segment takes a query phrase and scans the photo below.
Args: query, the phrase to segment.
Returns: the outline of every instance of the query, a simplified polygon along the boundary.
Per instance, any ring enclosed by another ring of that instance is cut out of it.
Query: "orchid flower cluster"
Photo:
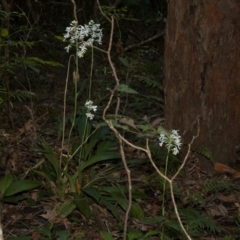
[[[159,144],[161,148],[164,145],[164,143],[169,150],[170,152],[171,150],[173,154],[176,155],[178,154],[181,148],[182,143],[181,142],[181,137],[178,133],[178,130],[172,130],[169,135],[162,133],[161,132],[159,139],[160,143]]]
[[[97,106],[95,105],[93,105],[93,101],[89,100],[90,101],[86,101],[85,106],[87,109],[87,114],[86,112],[87,119],[88,117],[91,121],[94,117],[94,113],[93,115],[92,111],[95,112],[97,111]]]
[[[95,41],[99,43],[100,44],[102,44],[102,29],[100,29],[100,24],[95,24],[93,20],[90,21],[88,25],[85,24],[84,26],[80,25],[78,25],[78,22],[74,20],[70,23],[70,27],[66,27],[66,32],[63,37],[64,37],[64,41],[65,40],[69,39],[70,44],[66,47],[65,48],[68,53],[70,49],[73,45],[76,45],[78,49],[77,50],[77,54],[79,58],[82,58],[87,50],[87,47],[92,46]]]

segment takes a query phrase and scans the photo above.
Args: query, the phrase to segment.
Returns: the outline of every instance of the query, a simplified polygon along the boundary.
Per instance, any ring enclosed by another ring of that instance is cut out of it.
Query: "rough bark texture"
[[[201,130],[199,138],[195,142],[195,146],[204,146],[210,149],[213,153],[214,157],[214,161],[226,163],[232,162],[236,160],[236,149],[240,144],[240,0],[234,0],[229,1],[223,0],[169,0],[168,13],[168,19],[166,31],[165,54],[165,101],[166,99],[165,111],[166,127],[170,129],[179,129],[186,143],[190,140],[193,134],[196,133],[196,118],[199,114],[201,121]]]

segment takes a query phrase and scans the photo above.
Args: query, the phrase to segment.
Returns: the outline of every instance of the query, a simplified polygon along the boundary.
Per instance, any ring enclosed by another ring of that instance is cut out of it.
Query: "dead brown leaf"
[[[237,195],[231,194],[227,196],[221,195],[219,195],[218,198],[220,200],[227,203],[233,203],[239,200],[238,199],[236,196]]]
[[[39,240],[41,236],[38,232],[34,231],[32,234],[32,240]]]
[[[47,209],[45,214],[39,215],[46,219],[50,222],[54,222],[56,218],[56,208],[52,208],[54,209]]]
[[[130,118],[126,119],[128,118],[121,118],[120,120],[119,118],[119,123],[121,123],[129,126],[135,129],[137,129],[137,128],[134,123],[134,120]]]
[[[219,163],[215,163],[214,166],[214,170],[219,173],[222,174],[230,174],[232,175],[236,173],[237,171],[234,169],[224,164]]]
[[[218,216],[216,217],[222,216],[222,214],[219,209],[215,206],[208,209],[209,214],[210,212],[211,217],[215,217]]]
[[[33,126],[32,120],[30,118],[24,125],[24,127],[19,129],[19,131],[22,135],[22,133],[30,131]]]
[[[158,118],[154,119],[151,123],[152,128],[153,127],[163,124],[164,120],[164,118]]]
[[[235,171],[237,172],[233,173],[233,178],[235,179],[239,179],[240,177],[240,172],[239,171]]]
[[[227,216],[228,215],[228,211],[224,205],[220,204],[219,206],[218,204],[218,208],[220,212],[222,215],[223,216]]]

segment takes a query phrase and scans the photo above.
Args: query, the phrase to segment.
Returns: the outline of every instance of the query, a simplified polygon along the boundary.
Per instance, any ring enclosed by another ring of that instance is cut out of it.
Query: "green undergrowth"
[[[42,223],[39,219],[39,227],[28,226],[29,234],[22,236],[17,232],[17,237],[10,233],[7,239],[19,240],[24,239],[44,239],[79,240],[87,238],[80,234],[75,237],[73,229],[62,226],[59,230],[57,220],[66,220],[70,225],[85,228],[88,235],[90,227],[94,226],[99,240],[123,239],[126,212],[129,210],[126,235],[128,240],[186,239],[173,208],[169,183],[154,171],[145,152],[140,149],[146,146],[147,140],[151,156],[158,169],[167,176],[172,176],[183,162],[178,153],[182,144],[178,138],[177,146],[172,145],[178,133],[172,134],[163,127],[163,116],[164,98],[162,82],[164,64],[162,50],[156,42],[134,48],[122,53],[115,53],[116,49],[111,51],[114,68],[107,62],[108,56],[88,45],[89,51],[79,59],[77,53],[84,42],[66,38],[64,43],[62,37],[46,31],[41,38],[49,40],[48,45],[38,41],[39,29],[24,26],[18,31],[3,24],[0,28],[0,53],[4,56],[0,60],[0,106],[2,111],[1,122],[8,122],[13,115],[12,125],[21,125],[16,144],[12,139],[5,143],[1,138],[1,150],[8,155],[8,145],[21,146],[22,153],[29,152],[22,168],[5,174],[4,168],[0,182],[1,203],[16,207],[21,204],[33,207],[51,204],[53,212]],[[219,219],[210,216],[206,209],[209,196],[234,192],[239,190],[239,183],[213,178],[205,179],[200,187],[188,189],[180,185],[185,173],[182,169],[173,185],[173,191],[181,220],[192,239],[198,239],[210,237],[227,240],[235,239],[239,234],[240,218],[236,215],[231,220],[231,231],[224,226]],[[140,37],[132,31],[124,32],[125,28],[130,30],[135,23],[139,30],[142,24],[148,28],[152,35],[156,34],[157,25],[164,26],[164,17],[158,13],[146,17],[145,10],[154,9],[154,5],[158,5],[156,1],[144,1],[140,4],[136,1],[125,1],[129,8],[121,6],[117,9],[103,6],[103,10],[108,17],[113,17],[117,26],[112,44],[116,45],[117,37],[125,36],[125,44],[134,44]],[[29,106],[28,115],[19,110],[25,119],[30,118],[34,127],[27,131],[20,123],[20,118],[14,111],[20,104]],[[102,209],[112,228],[96,226],[99,220],[94,211],[95,206]],[[192,150],[212,161],[213,157],[206,147],[199,148]],[[106,36],[112,26],[96,11],[97,19],[102,20]],[[68,54],[63,52],[65,44],[77,51],[70,51],[71,59],[68,67]],[[20,143],[30,132],[34,135],[26,145]],[[9,14],[0,10],[0,17],[5,23]],[[11,19],[21,19],[22,14],[9,13]],[[116,70],[119,82],[114,82],[113,70]],[[130,170],[132,181],[130,182],[124,163]],[[132,8],[139,9],[138,17],[132,13]],[[63,75],[58,73],[57,67],[65,70]],[[49,77],[48,71],[56,73],[54,77]],[[160,142],[160,133],[165,141]],[[107,49],[105,38],[103,48]],[[44,50],[38,51],[41,44]],[[140,147],[134,150],[133,144]],[[7,119],[3,119],[4,115],[9,115]],[[94,23],[88,22],[92,28]],[[91,35],[91,30],[85,37]],[[72,26],[77,23],[71,22]],[[164,43],[162,38],[159,42]]]

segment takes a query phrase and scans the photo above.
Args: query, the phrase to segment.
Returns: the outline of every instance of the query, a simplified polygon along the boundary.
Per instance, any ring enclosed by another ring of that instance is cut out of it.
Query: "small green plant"
[[[30,21],[24,13],[12,12],[8,12],[0,10],[0,19],[2,20],[0,26],[0,87],[0,99],[1,107],[7,109],[12,128],[15,129],[15,124],[12,117],[12,110],[15,102],[27,99],[32,103],[32,98],[37,96],[32,87],[32,83],[29,75],[37,77],[39,75],[41,66],[49,66],[56,67],[63,66],[59,62],[44,60],[38,57],[30,56],[32,57],[26,56],[28,51],[36,46],[37,41],[29,41],[30,32],[34,31],[34,26],[30,26]],[[12,18],[19,19],[26,18],[26,25],[18,26],[20,25],[14,26],[14,22]]]
[[[127,235],[128,239],[129,240],[149,240],[153,238],[151,237],[160,237],[160,235],[159,231],[155,230],[150,230],[144,233],[141,231],[140,230],[129,227]],[[114,240],[113,236],[109,233],[105,232],[101,232],[101,236],[105,239],[103,240]]]
[[[65,40],[69,40],[69,44],[66,48],[67,52],[72,48],[76,49],[75,57],[76,61],[76,68],[73,74],[74,78],[74,86],[75,92],[73,113],[71,118],[67,122],[65,113],[63,117],[62,144],[62,152],[55,152],[44,139],[42,143],[42,147],[34,150],[42,153],[46,159],[46,163],[41,166],[41,169],[33,171],[45,179],[47,189],[52,190],[52,194],[56,194],[63,202],[58,210],[58,214],[62,216],[68,216],[74,209],[78,209],[86,218],[90,218],[91,214],[90,206],[94,202],[105,207],[116,219],[120,218],[118,207],[122,208],[123,210],[127,210],[127,199],[126,201],[127,187],[116,183],[111,174],[118,169],[123,168],[122,162],[118,163],[120,156],[116,139],[113,135],[109,133],[109,128],[105,123],[93,126],[92,121],[97,108],[90,99],[91,97],[91,77],[89,84],[88,100],[86,100],[84,111],[78,111],[78,86],[79,82],[78,65],[78,59],[83,57],[88,47],[91,47],[96,40],[100,44],[102,36],[100,25],[90,21],[88,25],[78,26],[77,22],[73,21],[70,26],[66,29]],[[136,201],[132,206],[131,213],[133,217],[140,218],[144,216],[143,211]],[[68,134],[67,142],[65,147],[65,130],[68,122],[70,122],[70,128]],[[133,199],[145,196],[137,191],[133,191]]]
[[[150,76],[145,76],[143,69],[139,66],[139,62],[143,62],[141,60],[137,60],[125,57],[119,57],[120,63],[124,66],[124,70],[121,73],[126,85],[134,91],[135,95],[130,95],[133,92],[129,92],[130,94],[121,94],[123,99],[125,96],[125,106],[124,110],[126,111],[121,114],[125,114],[128,108],[141,109],[148,110],[148,103],[151,104],[155,102],[158,106],[163,104],[164,101],[162,84],[158,81],[153,80]],[[151,93],[145,91],[141,91],[146,87],[152,89]],[[134,101],[131,100],[133,97]],[[141,70],[143,71],[142,74]],[[145,65],[141,63],[140,64]]]
[[[91,218],[91,204],[94,202],[106,208],[117,220],[120,219],[119,208],[122,208],[126,212],[124,222],[123,235],[123,239],[147,239],[153,236],[159,236],[163,239],[167,237],[166,230],[171,229],[176,229],[175,234],[177,237],[182,230],[185,236],[190,239],[188,232],[181,219],[174,196],[174,189],[173,181],[179,173],[186,162],[189,152],[189,150],[183,162],[172,178],[168,178],[168,165],[170,153],[176,156],[179,152],[181,147],[181,138],[176,130],[168,131],[161,127],[153,127],[148,122],[144,124],[136,124],[133,119],[125,115],[125,110],[128,103],[128,98],[131,94],[138,95],[138,92],[129,85],[128,76],[124,83],[120,82],[115,68],[111,58],[111,50],[112,38],[114,30],[114,19],[105,15],[106,19],[111,23],[111,35],[108,51],[100,50],[107,54],[109,62],[116,84],[114,88],[110,91],[109,101],[103,111],[103,117],[104,123],[93,124],[93,120],[97,111],[97,107],[91,99],[92,89],[93,63],[94,56],[95,42],[101,44],[102,38],[102,32],[100,25],[90,21],[88,25],[78,25],[77,19],[71,22],[70,27],[67,27],[64,35],[64,39],[69,45],[66,47],[67,53],[73,49],[75,62],[75,67],[73,72],[74,96],[73,113],[70,119],[70,126],[67,125],[66,112],[66,105],[68,81],[67,76],[64,97],[64,105],[62,139],[60,151],[52,148],[44,139],[42,143],[42,148],[36,150],[42,153],[46,161],[39,169],[34,171],[44,178],[47,189],[58,196],[62,204],[58,209],[58,214],[65,217],[71,214],[76,208],[87,218]],[[140,219],[144,219],[145,215],[141,207],[134,199],[143,198],[144,194],[132,188],[131,173],[129,168],[130,162],[126,157],[124,148],[125,144],[144,153],[148,158],[160,177],[164,179],[163,184],[162,217],[160,220],[160,228],[156,231],[151,230],[145,233],[139,230],[131,229],[128,225],[128,218],[131,217]],[[89,47],[92,53],[92,58],[87,99],[85,102],[85,107],[84,111],[79,110],[79,101],[80,95],[78,86],[80,82],[79,67],[80,60],[84,55]],[[153,160],[149,146],[149,142],[154,142],[161,147],[167,147],[164,174],[160,171]],[[166,219],[165,208],[165,198],[167,186],[169,189],[177,220]],[[111,175],[115,170],[124,167],[127,175],[127,185],[119,184]],[[140,147],[126,139],[129,135],[146,141],[146,148]],[[106,114],[110,107],[115,96],[117,96],[116,101],[116,108],[114,114]],[[119,113],[121,101],[119,95],[120,93],[124,95],[125,99],[123,110],[124,115]],[[103,232],[105,238],[111,239],[111,235]],[[109,129],[115,136],[114,140],[109,132]],[[148,83],[154,84],[148,78]],[[115,164],[121,159],[121,164]],[[104,14],[100,6],[99,4],[100,11]],[[127,61],[122,59],[123,63]]]
[[[209,179],[205,182],[204,189],[204,190],[206,194],[212,193],[216,193],[225,191],[230,192],[235,190],[239,190],[240,188],[239,184],[234,182],[222,180],[215,178],[211,179]]]
[[[16,203],[24,199],[22,196],[18,196],[16,197],[17,194],[27,191],[31,190],[40,186],[41,185],[40,182],[32,180],[28,180],[22,179],[24,180],[18,179],[14,179],[13,175],[11,174],[7,174],[1,179],[0,184],[0,199],[3,203],[4,202]]]
[[[209,160],[210,160],[213,165],[213,153],[210,151],[211,150],[205,147],[199,147],[201,146],[197,147],[194,149],[192,150],[195,152],[205,157]]]
[[[202,233],[202,232],[204,229],[209,230],[212,234],[221,233],[222,229],[218,226],[216,224],[213,220],[206,216],[204,216],[196,209],[190,208],[186,208],[188,209],[181,209],[181,217],[185,225],[188,230],[189,234],[193,237],[201,237]]]
[[[41,170],[35,170],[33,171],[45,178],[47,190],[52,188],[54,182],[54,192],[51,194],[56,194],[63,200],[68,199],[59,210],[59,214],[66,216],[71,213],[72,210],[76,208],[84,214],[88,219],[90,216],[90,206],[93,201],[103,206],[111,212],[116,219],[119,219],[118,209],[114,203],[116,203],[126,211],[127,202],[125,198],[127,188],[118,184],[114,186],[114,180],[111,175],[114,171],[119,170],[123,167],[122,163],[116,163],[120,157],[120,155],[116,147],[116,142],[113,137],[109,133],[109,127],[101,127],[96,130],[90,135],[87,134],[92,133],[92,127],[90,122],[87,123],[85,133],[83,131],[85,124],[86,117],[85,115],[76,119],[76,129],[79,134],[78,136],[79,142],[77,141],[72,145],[72,149],[70,153],[71,159],[66,157],[63,158],[63,166],[65,166],[64,170],[59,167],[59,158],[45,141],[43,141],[43,148],[34,149],[38,152],[41,152],[45,157],[47,161],[43,166]],[[132,216],[139,218],[143,217],[143,212],[137,203],[134,203],[132,210]],[[145,196],[137,191],[134,191],[134,198],[141,198]],[[88,140],[83,144],[82,141],[84,133],[89,136]],[[109,184],[113,185],[112,187],[108,187]]]
[[[57,230],[53,231],[53,226],[48,226],[50,227],[39,227],[36,229],[36,233],[40,235],[41,237],[41,239],[50,240],[55,239],[68,240],[70,238],[70,234],[66,231],[68,230]],[[16,238],[15,240],[17,240]]]

